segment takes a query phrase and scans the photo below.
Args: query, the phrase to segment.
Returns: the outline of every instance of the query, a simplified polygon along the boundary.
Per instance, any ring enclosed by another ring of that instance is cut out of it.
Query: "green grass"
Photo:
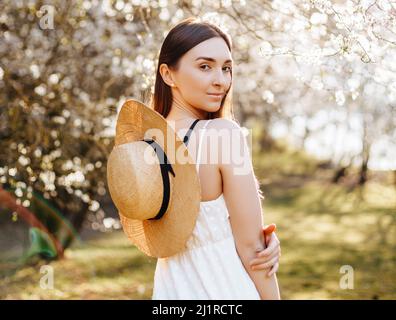
[[[277,234],[280,239],[282,251],[281,266],[278,275],[282,298],[287,299],[396,299],[396,188],[392,183],[390,174],[378,179],[379,174],[371,173],[371,180],[362,188],[351,188],[356,178],[356,169],[351,170],[351,178],[343,179],[339,185],[329,183],[333,170],[316,169],[319,162],[311,159],[306,154],[287,149],[280,153],[276,151],[267,153],[264,157],[255,154],[254,161],[257,175],[261,178],[261,183],[265,198],[263,202],[265,224],[273,222],[277,224]],[[354,273],[354,289],[340,289],[340,279],[344,274],[340,272],[340,268],[345,265],[352,266]]]
[[[316,170],[317,161],[300,152],[285,150],[269,152],[262,156],[254,154],[255,172],[260,180],[265,197],[263,204],[265,224],[275,222],[282,249],[281,265],[277,275],[283,299],[396,299],[396,273],[395,269],[396,235],[396,191],[389,179],[381,181],[373,178],[363,189],[351,189],[351,181],[345,180],[339,185],[330,184],[331,170]],[[121,231],[100,234],[67,250],[65,260],[49,262],[54,271],[54,289],[44,289],[40,287],[40,266],[46,263],[41,261],[35,265],[22,267],[0,280],[0,298],[5,299],[151,299],[155,259],[146,257],[132,246]],[[341,289],[340,284],[341,277],[340,268],[346,265],[352,266],[354,273],[354,289]]]
[[[281,266],[279,281],[284,298],[297,299],[396,299],[396,274],[395,270],[396,256],[395,202],[387,202],[386,197],[376,194],[381,187],[374,184],[369,184],[362,195],[367,200],[362,200],[358,192],[348,193],[340,187],[324,186],[316,182],[299,187],[281,191],[273,189],[274,197],[268,196],[266,201],[264,218],[266,222],[276,222],[282,249]],[[354,290],[341,289],[339,285],[341,277],[340,268],[344,265],[350,265],[354,272]]]
[[[0,299],[150,299],[155,265],[155,259],[149,258],[141,254],[136,248],[132,247],[121,231],[116,231],[110,233],[100,234],[92,239],[75,245],[66,251],[65,259],[48,263],[53,269],[53,288],[41,288],[40,281],[47,273],[40,273],[41,266],[46,265],[46,261],[39,261],[34,265],[23,267],[4,279],[0,288]],[[44,284],[49,283],[45,280]]]

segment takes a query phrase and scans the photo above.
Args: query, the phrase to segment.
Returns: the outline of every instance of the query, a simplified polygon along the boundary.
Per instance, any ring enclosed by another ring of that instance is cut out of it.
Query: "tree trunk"
[[[358,185],[363,186],[367,182],[368,178],[368,164],[370,155],[370,151],[371,145],[368,139],[367,134],[367,123],[365,122],[364,123],[363,139],[362,162],[359,175]]]
[[[339,168],[336,170],[334,175],[332,179],[332,183],[333,183],[337,184],[340,180],[341,178],[346,176],[347,174],[347,169],[349,168],[349,164],[348,166],[343,166]]]
[[[368,160],[364,160],[361,167],[360,172],[359,180],[358,184],[361,186],[362,186],[367,182],[368,178],[367,171],[368,173],[368,165],[367,167]]]

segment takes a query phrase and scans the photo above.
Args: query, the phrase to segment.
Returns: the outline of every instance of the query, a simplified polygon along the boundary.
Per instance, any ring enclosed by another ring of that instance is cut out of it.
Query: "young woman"
[[[187,146],[190,154],[196,161],[196,166],[201,184],[201,197],[200,212],[192,235],[187,244],[187,250],[170,257],[158,259],[154,278],[153,299],[280,299],[276,274],[279,264],[280,248],[278,239],[274,233],[268,238],[268,248],[266,248],[263,232],[262,212],[259,186],[254,174],[248,147],[242,130],[233,117],[231,106],[232,65],[231,42],[228,36],[217,27],[209,23],[190,18],[181,22],[171,30],[164,41],[160,52],[154,92],[151,102],[153,108],[165,117],[167,121],[177,133],[189,133]]]

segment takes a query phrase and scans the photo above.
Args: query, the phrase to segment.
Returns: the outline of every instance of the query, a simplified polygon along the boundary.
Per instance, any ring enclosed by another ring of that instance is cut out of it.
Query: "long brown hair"
[[[231,38],[218,27],[208,22],[202,22],[193,16],[180,22],[170,30],[163,43],[160,51],[155,82],[154,93],[150,100],[150,104],[152,108],[166,118],[171,109],[173,98],[171,88],[164,82],[158,68],[164,63],[170,68],[176,70],[178,69],[180,59],[187,51],[204,41],[214,37],[219,37],[223,38],[231,52],[232,45]],[[232,83],[221,103],[221,106],[217,112],[208,112],[208,119],[221,118],[226,118],[235,120],[232,108]]]

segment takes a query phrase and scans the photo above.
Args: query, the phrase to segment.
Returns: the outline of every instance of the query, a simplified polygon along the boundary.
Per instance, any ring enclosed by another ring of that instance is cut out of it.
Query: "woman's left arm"
[[[259,270],[271,268],[269,272],[267,273],[267,277],[269,277],[276,273],[279,268],[279,263],[281,252],[280,242],[275,233],[276,226],[275,224],[271,224],[263,229],[264,236],[265,242],[265,249],[257,253],[255,258],[250,261],[250,267],[254,270]]]

